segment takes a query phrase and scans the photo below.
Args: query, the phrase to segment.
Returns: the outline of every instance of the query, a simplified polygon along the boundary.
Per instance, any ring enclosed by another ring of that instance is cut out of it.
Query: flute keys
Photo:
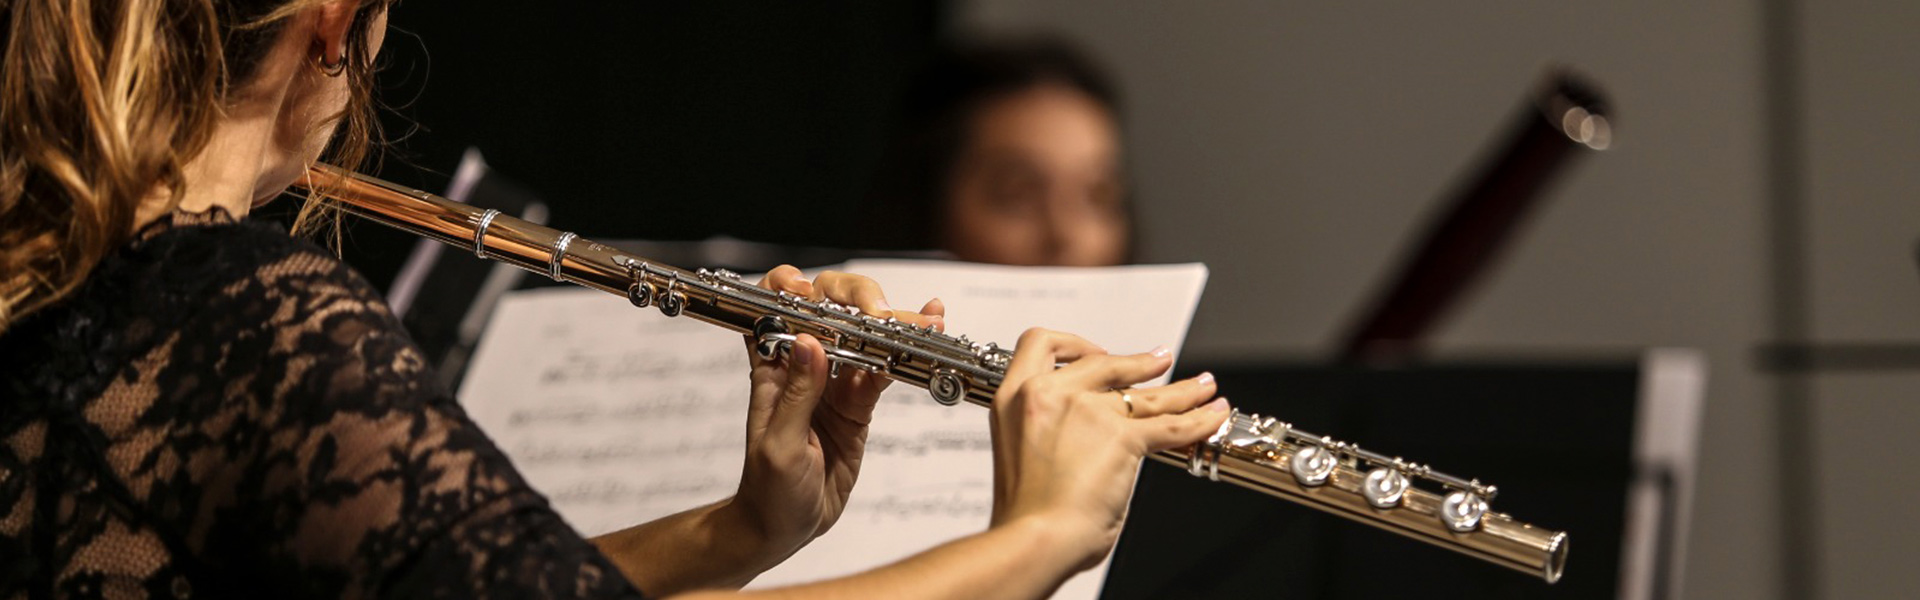
[[[1409,479],[1402,473],[1393,468],[1381,467],[1369,471],[1362,488],[1363,495],[1370,505],[1384,509],[1395,507],[1399,505],[1410,485]]]
[[[1328,481],[1338,464],[1338,459],[1328,450],[1320,446],[1306,445],[1296,450],[1289,462],[1290,470],[1297,482],[1304,486],[1312,487],[1322,485]]]
[[[784,320],[777,316],[766,316],[756,319],[753,330],[754,345],[756,355],[762,360],[774,360],[782,355],[784,349],[789,346],[794,338]]]
[[[636,281],[629,286],[627,290],[627,296],[633,306],[640,308],[647,308],[653,303],[653,299],[657,291],[654,285],[650,283],[640,282]]]
[[[682,314],[687,304],[687,298],[684,292],[679,291],[679,281],[676,279],[669,282],[665,291],[659,299],[659,309],[666,317],[676,317]]]
[[[934,400],[941,405],[950,406],[958,404],[965,396],[968,390],[966,382],[954,371],[950,369],[941,369],[936,371],[927,389]]]
[[[1457,490],[1444,497],[1441,505],[1440,519],[1452,531],[1464,533],[1476,531],[1488,509],[1488,503],[1479,496],[1469,491]]]

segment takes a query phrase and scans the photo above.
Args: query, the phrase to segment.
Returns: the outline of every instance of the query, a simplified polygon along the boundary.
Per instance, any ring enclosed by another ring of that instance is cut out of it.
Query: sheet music
[[[621,298],[585,289],[541,289],[513,293],[499,304],[462,387],[462,402],[471,415],[569,522],[589,537],[716,501],[734,493],[743,457],[748,362],[742,337],[690,319],[667,319],[653,310],[637,310]],[[943,408],[918,388],[897,383],[883,395],[875,416],[861,478],[842,517],[831,531],[749,586],[769,587],[830,578],[879,566],[985,528],[990,512],[992,463],[986,411],[970,404]],[[928,261],[861,260],[843,267],[879,280],[895,308],[911,309],[938,295],[948,306],[948,329],[975,339],[1011,345],[1030,325],[1075,332],[1116,353],[1141,352],[1163,343],[1178,352],[1205,282],[1206,269],[1200,264],[1087,269],[1002,267]],[[1063,584],[1055,598],[1097,597],[1105,564]]]

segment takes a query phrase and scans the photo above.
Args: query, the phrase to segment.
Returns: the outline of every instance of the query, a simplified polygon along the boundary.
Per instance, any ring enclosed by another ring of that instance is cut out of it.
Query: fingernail
[[[1215,383],[1215,376],[1210,372],[1204,372],[1196,378],[1196,382],[1200,385],[1204,386],[1208,386]]]
[[[879,311],[884,314],[893,312],[893,310],[889,303],[884,299],[880,299],[876,304]]]
[[[1171,349],[1164,345],[1159,345],[1149,352],[1151,355],[1157,358],[1163,358],[1171,354]]]
[[[813,353],[802,347],[796,342],[789,350],[795,365],[799,367],[809,367],[813,359]]]
[[[1231,407],[1225,397],[1220,397],[1212,401],[1206,405],[1206,409],[1211,412],[1224,412],[1226,411]]]

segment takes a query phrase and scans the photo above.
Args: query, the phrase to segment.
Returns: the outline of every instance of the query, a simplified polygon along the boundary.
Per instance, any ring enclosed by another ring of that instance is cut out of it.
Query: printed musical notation
[[[926,489],[889,491],[878,497],[850,504],[846,516],[863,519],[874,524],[910,523],[929,518],[975,519],[983,521],[991,517],[991,481],[963,481],[944,489]]]
[[[567,520],[587,535],[596,535],[724,499],[736,489],[743,456],[748,365],[747,350],[739,336],[691,319],[670,319],[603,293],[580,289],[544,289],[510,293],[496,310],[460,391],[469,413]],[[918,388],[897,384],[886,390],[876,410],[861,478],[841,519],[831,531],[753,583],[756,588],[811,581],[872,568],[985,528],[991,513],[992,463],[986,411],[973,406],[940,407]],[[1030,325],[1076,332],[1115,352],[1142,351],[1164,343],[1177,351],[1207,276],[1200,265],[1141,266],[1104,269],[1012,268],[922,261],[857,261],[838,268],[880,280],[894,306],[915,306],[936,295],[946,301],[950,331],[1009,345]],[[1104,577],[1104,566],[1068,581],[1056,598],[1094,598]]]

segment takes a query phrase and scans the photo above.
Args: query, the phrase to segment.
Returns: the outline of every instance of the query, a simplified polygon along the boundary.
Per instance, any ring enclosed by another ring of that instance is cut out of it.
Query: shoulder
[[[262,293],[327,293],[344,292],[378,301],[378,293],[359,275],[327,251],[306,240],[291,235],[271,224],[251,220],[200,226],[175,227],[137,243],[111,263],[111,271],[101,273],[104,279],[138,282],[164,294],[174,294],[214,301],[236,297],[247,291]]]
[[[327,250],[263,224],[241,224],[199,232],[206,240],[182,237],[182,249],[230,254],[215,285],[201,293],[208,306],[193,320],[199,333],[233,344],[226,354],[261,358],[255,382],[271,385],[275,396],[294,398],[324,398],[339,409],[368,401],[386,405],[422,400],[441,394],[420,352],[377,290],[359,274]]]
[[[138,286],[137,296],[152,300],[152,305],[138,309],[170,343],[154,344],[155,352],[166,346],[168,362],[190,364],[228,381],[250,381],[262,395],[284,402],[323,398],[386,402],[431,397],[439,392],[421,355],[373,285],[327,250],[266,223],[243,221],[205,226],[177,227],[142,241],[128,252],[117,268],[126,272],[106,275],[105,279]],[[198,352],[199,356],[180,356],[183,350]]]
[[[330,252],[265,222],[243,221],[202,226],[176,227],[137,243],[96,277],[104,287],[126,287],[132,297],[147,300],[132,307],[137,311],[151,310],[164,330],[166,323],[214,322],[224,333],[243,334],[249,330],[303,326],[349,316],[372,327],[399,329],[376,288]],[[113,298],[108,301],[125,304],[125,298]]]
[[[345,352],[373,349],[395,355],[406,354],[412,345],[373,287],[329,252],[266,222],[238,221],[221,215],[175,215],[170,222],[143,229],[132,243],[97,264],[83,285],[59,304],[28,317],[0,336],[0,356],[24,367],[2,379],[23,394],[62,398],[67,406],[97,395],[112,380],[150,381],[179,375],[177,384],[212,381],[200,375],[235,376],[296,357],[297,350],[340,358]],[[323,345],[314,334],[335,336]],[[386,341],[385,345],[364,346],[369,339]]]

